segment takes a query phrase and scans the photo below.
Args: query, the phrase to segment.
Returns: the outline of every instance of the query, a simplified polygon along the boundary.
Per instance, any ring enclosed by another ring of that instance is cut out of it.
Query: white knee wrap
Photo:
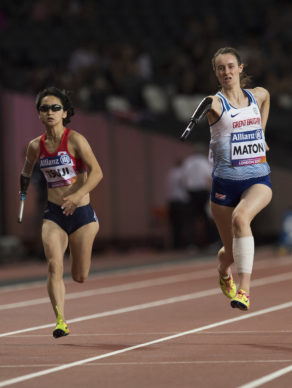
[[[246,236],[248,237],[233,238],[233,255],[236,268],[238,273],[247,273],[251,274],[252,272],[254,257],[254,240],[253,236]]]

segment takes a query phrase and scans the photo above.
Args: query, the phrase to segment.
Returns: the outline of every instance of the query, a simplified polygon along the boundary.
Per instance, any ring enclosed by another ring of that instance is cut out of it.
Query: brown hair
[[[214,55],[212,59],[212,66],[214,71],[216,70],[215,63],[217,57],[222,54],[231,54],[235,57],[237,61],[239,66],[243,63],[240,56],[239,52],[235,49],[231,47],[223,47],[225,48],[220,48]],[[243,69],[242,73],[240,75],[240,85],[241,87],[245,87],[250,86],[251,82],[251,76],[247,75]]]

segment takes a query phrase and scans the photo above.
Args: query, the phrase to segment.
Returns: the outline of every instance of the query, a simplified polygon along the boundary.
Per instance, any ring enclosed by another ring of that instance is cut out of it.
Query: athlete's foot
[[[239,308],[239,309],[244,311],[248,310],[250,306],[250,302],[249,297],[246,292],[242,289],[240,289],[237,293],[235,297],[231,300],[231,307],[234,308]]]
[[[56,305],[57,315],[57,319],[56,326],[53,332],[53,337],[56,338],[57,338],[69,335],[70,331],[65,321],[63,321],[62,317],[57,306]]]
[[[233,280],[233,278],[231,272],[228,276],[227,274],[224,278],[223,276],[219,274],[219,281],[220,287],[222,291],[225,296],[231,299],[235,297],[236,295],[237,289],[236,291],[236,286]]]
[[[59,322],[57,322],[56,326],[53,332],[53,337],[56,338],[57,338],[69,335],[70,331],[66,323],[67,322],[61,321]]]

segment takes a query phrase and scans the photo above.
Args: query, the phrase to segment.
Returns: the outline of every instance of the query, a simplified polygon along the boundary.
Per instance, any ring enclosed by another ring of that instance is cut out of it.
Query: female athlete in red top
[[[72,279],[78,282],[84,282],[89,273],[93,243],[99,228],[99,224],[94,211],[89,204],[90,200],[89,193],[95,188],[102,178],[102,171],[86,138],[74,130],[69,130],[64,126],[70,121],[70,117],[74,114],[74,110],[66,93],[54,87],[50,87],[39,93],[36,100],[36,106],[40,119],[44,125],[46,130],[45,134],[34,139],[28,145],[25,162],[21,175],[21,193],[26,191],[35,163],[39,160],[41,170],[46,178],[48,187],[48,205],[45,210],[42,228],[42,239],[45,255],[48,262],[48,272],[47,287],[50,298],[57,320],[56,328],[52,331],[55,338],[70,334],[65,322],[64,313],[65,288],[63,278],[63,257],[68,245],[70,249]]]

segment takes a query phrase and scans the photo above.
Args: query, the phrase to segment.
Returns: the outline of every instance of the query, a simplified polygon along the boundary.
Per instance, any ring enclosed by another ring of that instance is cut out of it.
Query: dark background
[[[45,87],[52,85],[72,91],[72,99],[77,109],[90,115],[98,113],[108,120],[127,124],[141,131],[157,133],[177,139],[197,104],[203,96],[216,93],[218,87],[211,65],[211,59],[219,47],[232,46],[238,49],[246,66],[246,72],[252,76],[252,86],[262,86],[268,89],[271,95],[271,109],[266,138],[270,147],[269,160],[271,165],[287,173],[291,172],[292,160],[291,156],[292,136],[291,132],[292,84],[292,5],[290,1],[269,0],[263,1],[240,0],[234,1],[205,1],[199,4],[190,0],[98,0],[94,1],[62,0],[16,1],[2,0],[0,6],[0,81],[2,94],[7,93],[26,95],[35,98],[36,93]],[[1,189],[0,195],[1,205],[0,234],[6,235],[4,214],[5,200],[3,192],[5,184],[2,148]],[[198,131],[190,136],[189,142],[202,141],[207,143],[210,139],[207,123],[203,121]],[[291,178],[281,188],[286,194],[291,188]],[[266,237],[277,243],[277,233]],[[1,122],[0,126],[2,137],[7,135]]]

